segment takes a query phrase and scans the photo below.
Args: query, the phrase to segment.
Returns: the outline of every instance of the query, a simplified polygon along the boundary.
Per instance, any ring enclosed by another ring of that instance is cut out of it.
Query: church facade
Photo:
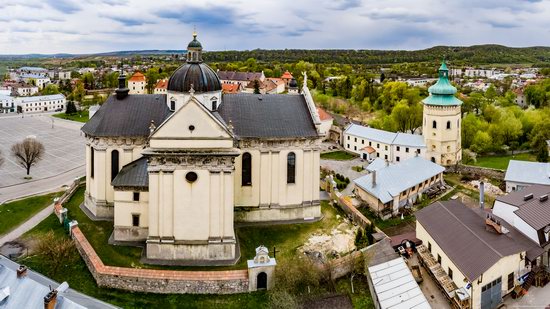
[[[154,263],[176,262],[211,265],[235,262],[240,257],[234,228],[236,222],[302,221],[320,219],[319,186],[320,144],[323,137],[320,131],[320,120],[305,81],[300,95],[222,94],[222,86],[216,73],[202,61],[202,47],[195,34],[188,46],[187,62],[175,71],[169,80],[166,94],[140,95],[129,95],[122,76],[119,87],[82,129],[86,136],[86,189],[84,207],[89,216],[114,221],[114,230],[112,240],[116,243],[145,243],[146,259]]]

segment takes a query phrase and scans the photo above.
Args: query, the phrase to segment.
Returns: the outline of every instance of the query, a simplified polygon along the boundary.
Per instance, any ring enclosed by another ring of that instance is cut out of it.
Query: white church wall
[[[143,191],[139,192],[139,200],[134,202],[134,191],[127,191],[115,190],[114,195],[114,201],[115,205],[114,210],[114,237],[115,241],[141,241],[146,240],[148,234],[149,214],[148,191]],[[139,216],[139,224],[134,227],[133,216],[135,215]]]

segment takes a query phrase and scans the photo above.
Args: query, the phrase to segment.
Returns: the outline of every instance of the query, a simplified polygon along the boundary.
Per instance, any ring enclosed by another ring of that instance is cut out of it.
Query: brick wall
[[[113,288],[139,292],[179,294],[231,294],[248,292],[249,288],[248,270],[210,271],[185,271],[163,270],[142,269],[107,266],[103,263],[80,229],[77,226],[72,229],[72,234],[77,248],[97,283],[101,287]]]

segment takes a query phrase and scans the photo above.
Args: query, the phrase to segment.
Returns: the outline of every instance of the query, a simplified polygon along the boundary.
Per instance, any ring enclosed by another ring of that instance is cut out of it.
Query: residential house
[[[16,112],[16,108],[15,101],[14,97],[4,95],[0,95],[0,114],[5,113],[11,113]]]
[[[285,88],[288,88],[291,80],[294,78],[292,74],[288,71],[286,71],[282,74],[281,78],[284,82],[285,84]]]
[[[167,93],[168,79],[160,79],[162,80],[158,80],[154,90],[154,94],[165,94]]]
[[[132,76],[128,81],[128,87],[130,91],[129,93],[132,94],[145,94],[146,92],[146,88],[145,90],[146,84],[146,77],[141,72],[137,72],[132,75]]]
[[[426,147],[423,136],[406,133],[396,133],[372,128],[359,125],[352,123],[346,129],[343,134],[344,139],[343,143],[345,150],[358,154],[365,160],[371,161],[377,158],[382,158],[393,163],[397,163],[416,156],[417,152],[421,157],[426,157]]]
[[[39,88],[37,86],[29,84],[24,82],[19,82],[11,81],[9,82],[5,82],[4,85],[5,86],[11,89],[11,95],[14,96],[31,96],[36,94],[39,92]]]
[[[410,207],[414,204],[421,194],[432,187],[439,186],[444,184],[443,175],[445,168],[421,157],[414,157],[397,164],[390,164],[386,161],[386,166],[379,168],[364,176],[358,178],[354,180],[354,190],[355,194],[383,219],[386,219],[399,214],[403,207]]]
[[[20,75],[19,80],[29,84],[33,84],[39,88],[40,90],[42,89],[51,82],[50,78],[49,77],[45,77],[39,74],[24,74]]]
[[[460,308],[487,309],[497,308],[502,301],[503,297],[514,290],[529,275],[531,262],[541,255],[542,249],[535,243],[501,219],[480,209],[472,209],[456,201],[438,201],[416,212],[416,237],[422,241],[422,245],[416,247],[420,257],[449,299],[453,300],[455,306]]]
[[[375,309],[404,308],[427,309],[431,308],[426,298],[405,262],[403,258],[396,253],[390,243],[390,239],[386,237],[380,241],[366,248],[367,263],[368,270],[367,275],[369,288],[371,293]]]
[[[247,86],[251,81],[257,80],[264,83],[265,77],[264,72],[247,72],[225,71],[216,71],[222,84],[238,84],[243,88]]]
[[[317,112],[319,116],[321,122],[320,129],[320,133],[325,136],[324,140],[327,140],[329,137],[329,131],[331,130],[333,123],[334,120],[332,116],[323,109],[321,107],[317,107]]]
[[[522,88],[518,88],[514,90],[513,91],[513,92],[515,95],[516,96],[515,101],[516,104],[521,107],[527,107],[527,101]]]
[[[66,97],[62,94],[55,94],[53,95],[38,96],[24,97],[19,97],[15,99],[16,106],[20,106],[22,113],[35,113],[53,111],[64,111],[66,108]]]
[[[408,78],[410,79],[406,79],[405,81],[409,86],[414,87],[424,87],[437,81],[437,79],[435,78]]]
[[[507,195],[497,197],[494,204],[493,213],[507,222],[544,249],[544,253],[532,263],[536,265],[541,265],[547,268],[550,266],[550,202],[549,198],[550,190],[550,186],[536,185],[532,185],[520,191],[514,191]]]
[[[510,160],[504,179],[506,183],[506,192],[519,191],[528,186],[535,184],[546,185],[550,185],[550,163],[533,162],[513,160]]]
[[[229,84],[222,84],[222,93],[225,94],[234,94],[239,92],[242,91],[242,87],[241,84],[231,84],[227,83]]]

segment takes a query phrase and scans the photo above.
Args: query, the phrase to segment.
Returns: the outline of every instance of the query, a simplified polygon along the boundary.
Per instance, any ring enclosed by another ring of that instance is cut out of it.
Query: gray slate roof
[[[318,134],[314,124],[306,102],[302,95],[275,94],[264,95],[239,93],[240,94],[224,94],[222,101],[218,111],[227,124],[232,123],[236,136],[240,138],[317,138]]]
[[[0,302],[0,308],[4,309],[35,308],[44,308],[44,298],[50,290],[50,285],[52,289],[57,289],[60,284],[38,273],[28,270],[26,276],[21,278],[17,278],[17,274],[18,264],[0,255],[0,291],[9,286],[9,296]],[[118,308],[116,307],[80,293],[69,288],[68,290],[58,293],[56,309],[71,309],[94,308]]]
[[[391,145],[395,145],[407,147],[426,148],[423,136],[419,135],[398,132],[398,133],[391,132],[372,128],[352,123],[346,129],[344,133],[366,139]]]
[[[533,229],[538,230],[550,225],[550,199],[542,202],[540,201],[539,197],[543,195],[550,195],[550,186],[538,185],[533,185],[522,189],[521,191],[514,191],[507,195],[497,197],[497,200],[502,202],[520,208],[513,212],[533,228]],[[529,194],[533,194],[533,197],[525,202],[524,197]]]
[[[525,161],[510,160],[509,163],[504,180],[507,181],[523,183],[530,184],[535,184],[550,185],[550,163],[531,162]]]
[[[114,187],[127,187],[148,188],[148,174],[147,169],[148,165],[147,162],[147,158],[142,157],[124,166],[113,180],[111,183]]]
[[[507,234],[500,234],[486,229],[484,220],[485,212],[476,211],[457,201],[438,201],[424,208],[416,213],[417,222],[422,225],[438,245],[466,277],[470,281],[477,278],[504,257],[526,251],[528,259],[533,259],[544,252],[538,245],[502,220],[499,221],[511,232]]]
[[[250,81],[258,79],[260,79],[262,74],[261,72],[247,72],[225,71],[218,71],[217,74],[221,80],[227,80],[246,81]]]
[[[421,157],[414,157],[397,164],[376,169],[376,185],[372,184],[373,173],[361,177],[354,180],[354,183],[359,187],[379,199],[383,204],[393,200],[393,197],[397,196],[406,189],[411,188],[424,181],[443,172],[445,169],[439,165]]]
[[[158,127],[171,113],[166,103],[166,95],[163,94],[143,95],[129,95],[120,101],[115,96],[111,95],[107,100],[88,122],[82,127],[82,131],[89,135],[97,137],[108,137],[112,136],[129,137],[145,137],[149,135],[149,127],[152,119]]]

